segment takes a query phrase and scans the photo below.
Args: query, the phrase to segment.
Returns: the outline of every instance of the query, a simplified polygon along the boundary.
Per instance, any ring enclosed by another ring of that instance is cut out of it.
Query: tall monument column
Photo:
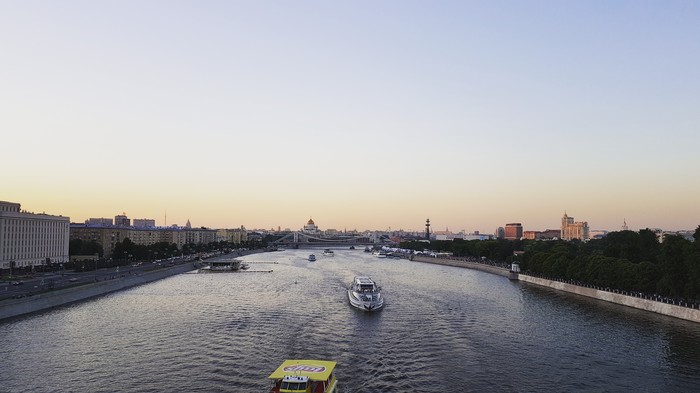
[[[426,234],[425,232],[426,240],[430,241],[430,222],[429,217],[426,221]]]

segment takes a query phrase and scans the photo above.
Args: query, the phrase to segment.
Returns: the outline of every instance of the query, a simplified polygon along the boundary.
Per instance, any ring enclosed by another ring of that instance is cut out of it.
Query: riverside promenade
[[[473,262],[455,258],[437,258],[417,255],[412,257],[411,261],[474,269],[506,277],[512,277],[521,282],[536,285],[617,304],[698,323],[700,323],[700,309],[685,306],[672,302],[652,299],[638,294],[629,294],[614,290],[578,285],[571,283],[528,275],[521,273],[511,275],[510,269],[483,263]]]

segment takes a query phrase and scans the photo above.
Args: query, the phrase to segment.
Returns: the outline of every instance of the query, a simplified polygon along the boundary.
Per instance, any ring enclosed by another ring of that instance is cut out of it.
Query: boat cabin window
[[[294,391],[303,390],[301,391],[306,390],[307,384],[307,382],[282,382],[280,388],[283,390],[290,390]]]

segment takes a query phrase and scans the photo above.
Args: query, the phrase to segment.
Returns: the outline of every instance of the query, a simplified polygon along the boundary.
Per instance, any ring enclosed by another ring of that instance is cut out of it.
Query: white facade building
[[[303,227],[302,232],[306,234],[317,235],[321,234],[318,228],[318,227],[311,218],[310,218],[305,226]]]
[[[22,212],[20,203],[15,203],[0,201],[0,269],[10,269],[12,261],[16,268],[45,265],[49,258],[51,263],[62,263],[69,262],[69,233],[70,221],[68,217]]]

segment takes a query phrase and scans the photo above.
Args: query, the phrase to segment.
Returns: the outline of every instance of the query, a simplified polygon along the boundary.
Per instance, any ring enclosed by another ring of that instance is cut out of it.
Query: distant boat
[[[354,246],[349,246],[351,247],[348,249],[353,250],[356,248]]]
[[[329,249],[325,249],[323,252],[323,256],[335,256],[334,251],[333,251]]]
[[[316,256],[314,254],[310,254],[308,258],[308,261],[316,261]]]
[[[387,253],[385,251],[381,250],[376,250],[372,252],[372,254],[380,258],[385,258],[387,257]]]
[[[371,250],[367,245],[364,250],[364,252],[368,253],[372,251]]]

